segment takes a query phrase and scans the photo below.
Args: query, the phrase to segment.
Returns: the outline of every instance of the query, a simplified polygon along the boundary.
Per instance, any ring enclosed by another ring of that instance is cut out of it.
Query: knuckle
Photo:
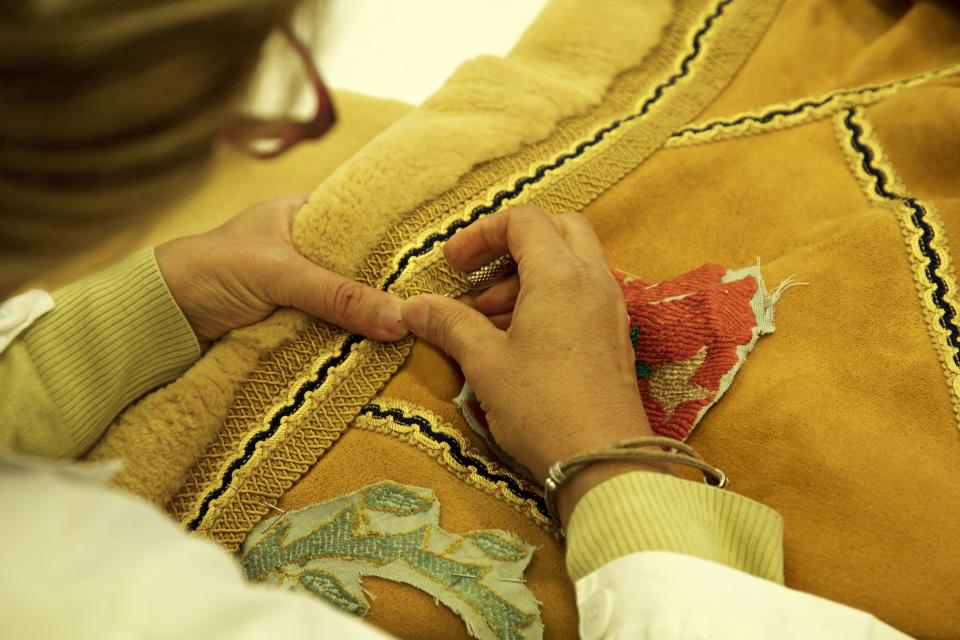
[[[533,204],[524,204],[514,208],[511,212],[511,217],[521,223],[527,223],[542,219],[546,219],[548,215],[545,210],[538,206]]]
[[[290,259],[283,252],[269,248],[258,252],[256,260],[251,261],[244,252],[238,252],[236,264],[242,265],[242,272],[247,276],[247,280],[257,283],[271,298],[278,292],[287,292],[287,287],[282,286],[293,270]],[[288,300],[274,300],[281,304],[288,304]]]
[[[292,194],[284,199],[279,210],[279,214],[283,221],[288,235],[293,222],[308,201],[308,194]]]
[[[350,318],[358,314],[363,302],[365,290],[364,286],[359,283],[352,281],[344,281],[337,285],[334,290],[332,300],[332,312],[339,318]]]
[[[438,346],[449,355],[457,360],[462,366],[467,365],[475,360],[475,351],[474,344],[469,338],[467,327],[469,323],[465,313],[451,312],[437,318],[434,329],[439,341]]]
[[[270,246],[263,248],[257,252],[258,261],[270,276],[281,277],[291,270],[290,253],[281,247]],[[242,263],[247,261],[245,253],[250,247],[237,247],[238,258]]]
[[[290,213],[294,213],[306,203],[308,199],[308,194],[304,193],[293,193],[277,198],[276,203],[280,209]]]
[[[435,314],[433,317],[434,324],[432,333],[438,336],[441,343],[441,347],[449,353],[452,348],[458,343],[457,337],[464,320],[460,314],[449,312],[451,313]]]
[[[586,285],[592,279],[589,267],[580,260],[574,257],[570,257],[569,259],[559,260],[553,265],[553,273],[554,277],[570,286],[579,287]]]

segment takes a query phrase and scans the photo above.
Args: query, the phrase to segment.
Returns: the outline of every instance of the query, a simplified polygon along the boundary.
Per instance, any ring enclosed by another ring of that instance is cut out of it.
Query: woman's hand
[[[453,237],[444,248],[446,260],[455,268],[470,272],[503,255],[511,255],[517,263],[517,279],[502,282],[476,299],[478,310],[443,296],[418,296],[404,302],[403,319],[409,330],[433,343],[457,360],[482,404],[496,442],[543,481],[551,464],[579,453],[598,449],[628,437],[652,435],[637,387],[628,316],[623,296],[607,265],[600,242],[586,219],[580,213],[551,216],[533,205],[506,210],[478,222]],[[589,476],[590,468],[574,477]]]
[[[281,305],[294,307],[351,331],[378,340],[389,341],[401,338],[408,333],[401,320],[400,303],[396,297],[348,279],[319,267],[296,251],[291,240],[291,226],[297,212],[306,200],[306,195],[300,194],[267,200],[244,211],[223,225],[204,234],[177,239],[157,247],[156,258],[169,289],[202,343],[212,342],[231,330],[263,320]]]

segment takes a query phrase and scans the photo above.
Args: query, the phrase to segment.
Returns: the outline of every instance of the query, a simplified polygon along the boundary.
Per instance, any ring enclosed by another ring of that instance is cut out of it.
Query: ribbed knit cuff
[[[169,291],[150,248],[137,253],[119,264],[57,291],[54,295],[56,307],[32,326],[23,336],[30,354],[71,443],[67,455],[78,455],[93,445],[117,414],[128,404],[146,392],[174,379],[199,357],[200,350],[195,334]]]
[[[567,532],[567,567],[571,578],[575,581],[621,556],[644,551],[672,551],[721,563],[750,574],[777,582],[783,583],[782,517],[770,508],[732,492],[658,473],[638,472],[620,475],[593,488],[578,503],[571,517]]]

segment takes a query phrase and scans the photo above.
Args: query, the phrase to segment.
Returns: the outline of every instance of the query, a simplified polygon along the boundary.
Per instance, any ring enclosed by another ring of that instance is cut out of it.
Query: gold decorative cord
[[[524,479],[506,467],[485,457],[471,447],[460,432],[431,412],[400,400],[378,398],[363,407],[351,427],[395,437],[421,450],[466,483],[505,502],[552,534],[559,534],[556,524],[549,516],[541,487]]]
[[[684,127],[674,132],[664,145],[669,148],[695,145],[769,132],[820,120],[852,107],[873,104],[909,88],[919,86],[946,77],[960,73],[960,64],[954,64],[943,68],[931,70],[906,78],[880,84],[864,85],[856,88],[836,90],[822,95],[807,97],[785,103],[774,104],[760,109],[722,118],[717,118]]]
[[[869,200],[892,211],[897,216],[910,256],[913,275],[922,304],[928,330],[941,363],[950,393],[956,417],[960,427],[960,327],[957,315],[958,308],[957,285],[947,239],[940,217],[932,203],[912,196],[898,178],[890,162],[886,157],[870,123],[862,109],[852,108],[837,114],[834,121],[840,144],[848,158],[851,167]]]

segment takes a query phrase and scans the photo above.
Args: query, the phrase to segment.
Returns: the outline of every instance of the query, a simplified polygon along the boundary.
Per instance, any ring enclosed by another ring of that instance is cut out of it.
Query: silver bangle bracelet
[[[729,487],[729,479],[723,471],[705,462],[699,454],[689,445],[667,437],[653,437],[633,438],[619,442],[606,449],[576,456],[553,464],[549,469],[544,484],[545,488],[544,497],[548,512],[555,521],[560,522],[556,502],[556,493],[560,487],[567,483],[572,475],[596,462],[615,460],[661,463],[674,463],[692,467],[701,471],[707,484],[722,489]],[[645,450],[646,447],[657,447],[659,450]],[[666,452],[661,449],[671,449]]]

